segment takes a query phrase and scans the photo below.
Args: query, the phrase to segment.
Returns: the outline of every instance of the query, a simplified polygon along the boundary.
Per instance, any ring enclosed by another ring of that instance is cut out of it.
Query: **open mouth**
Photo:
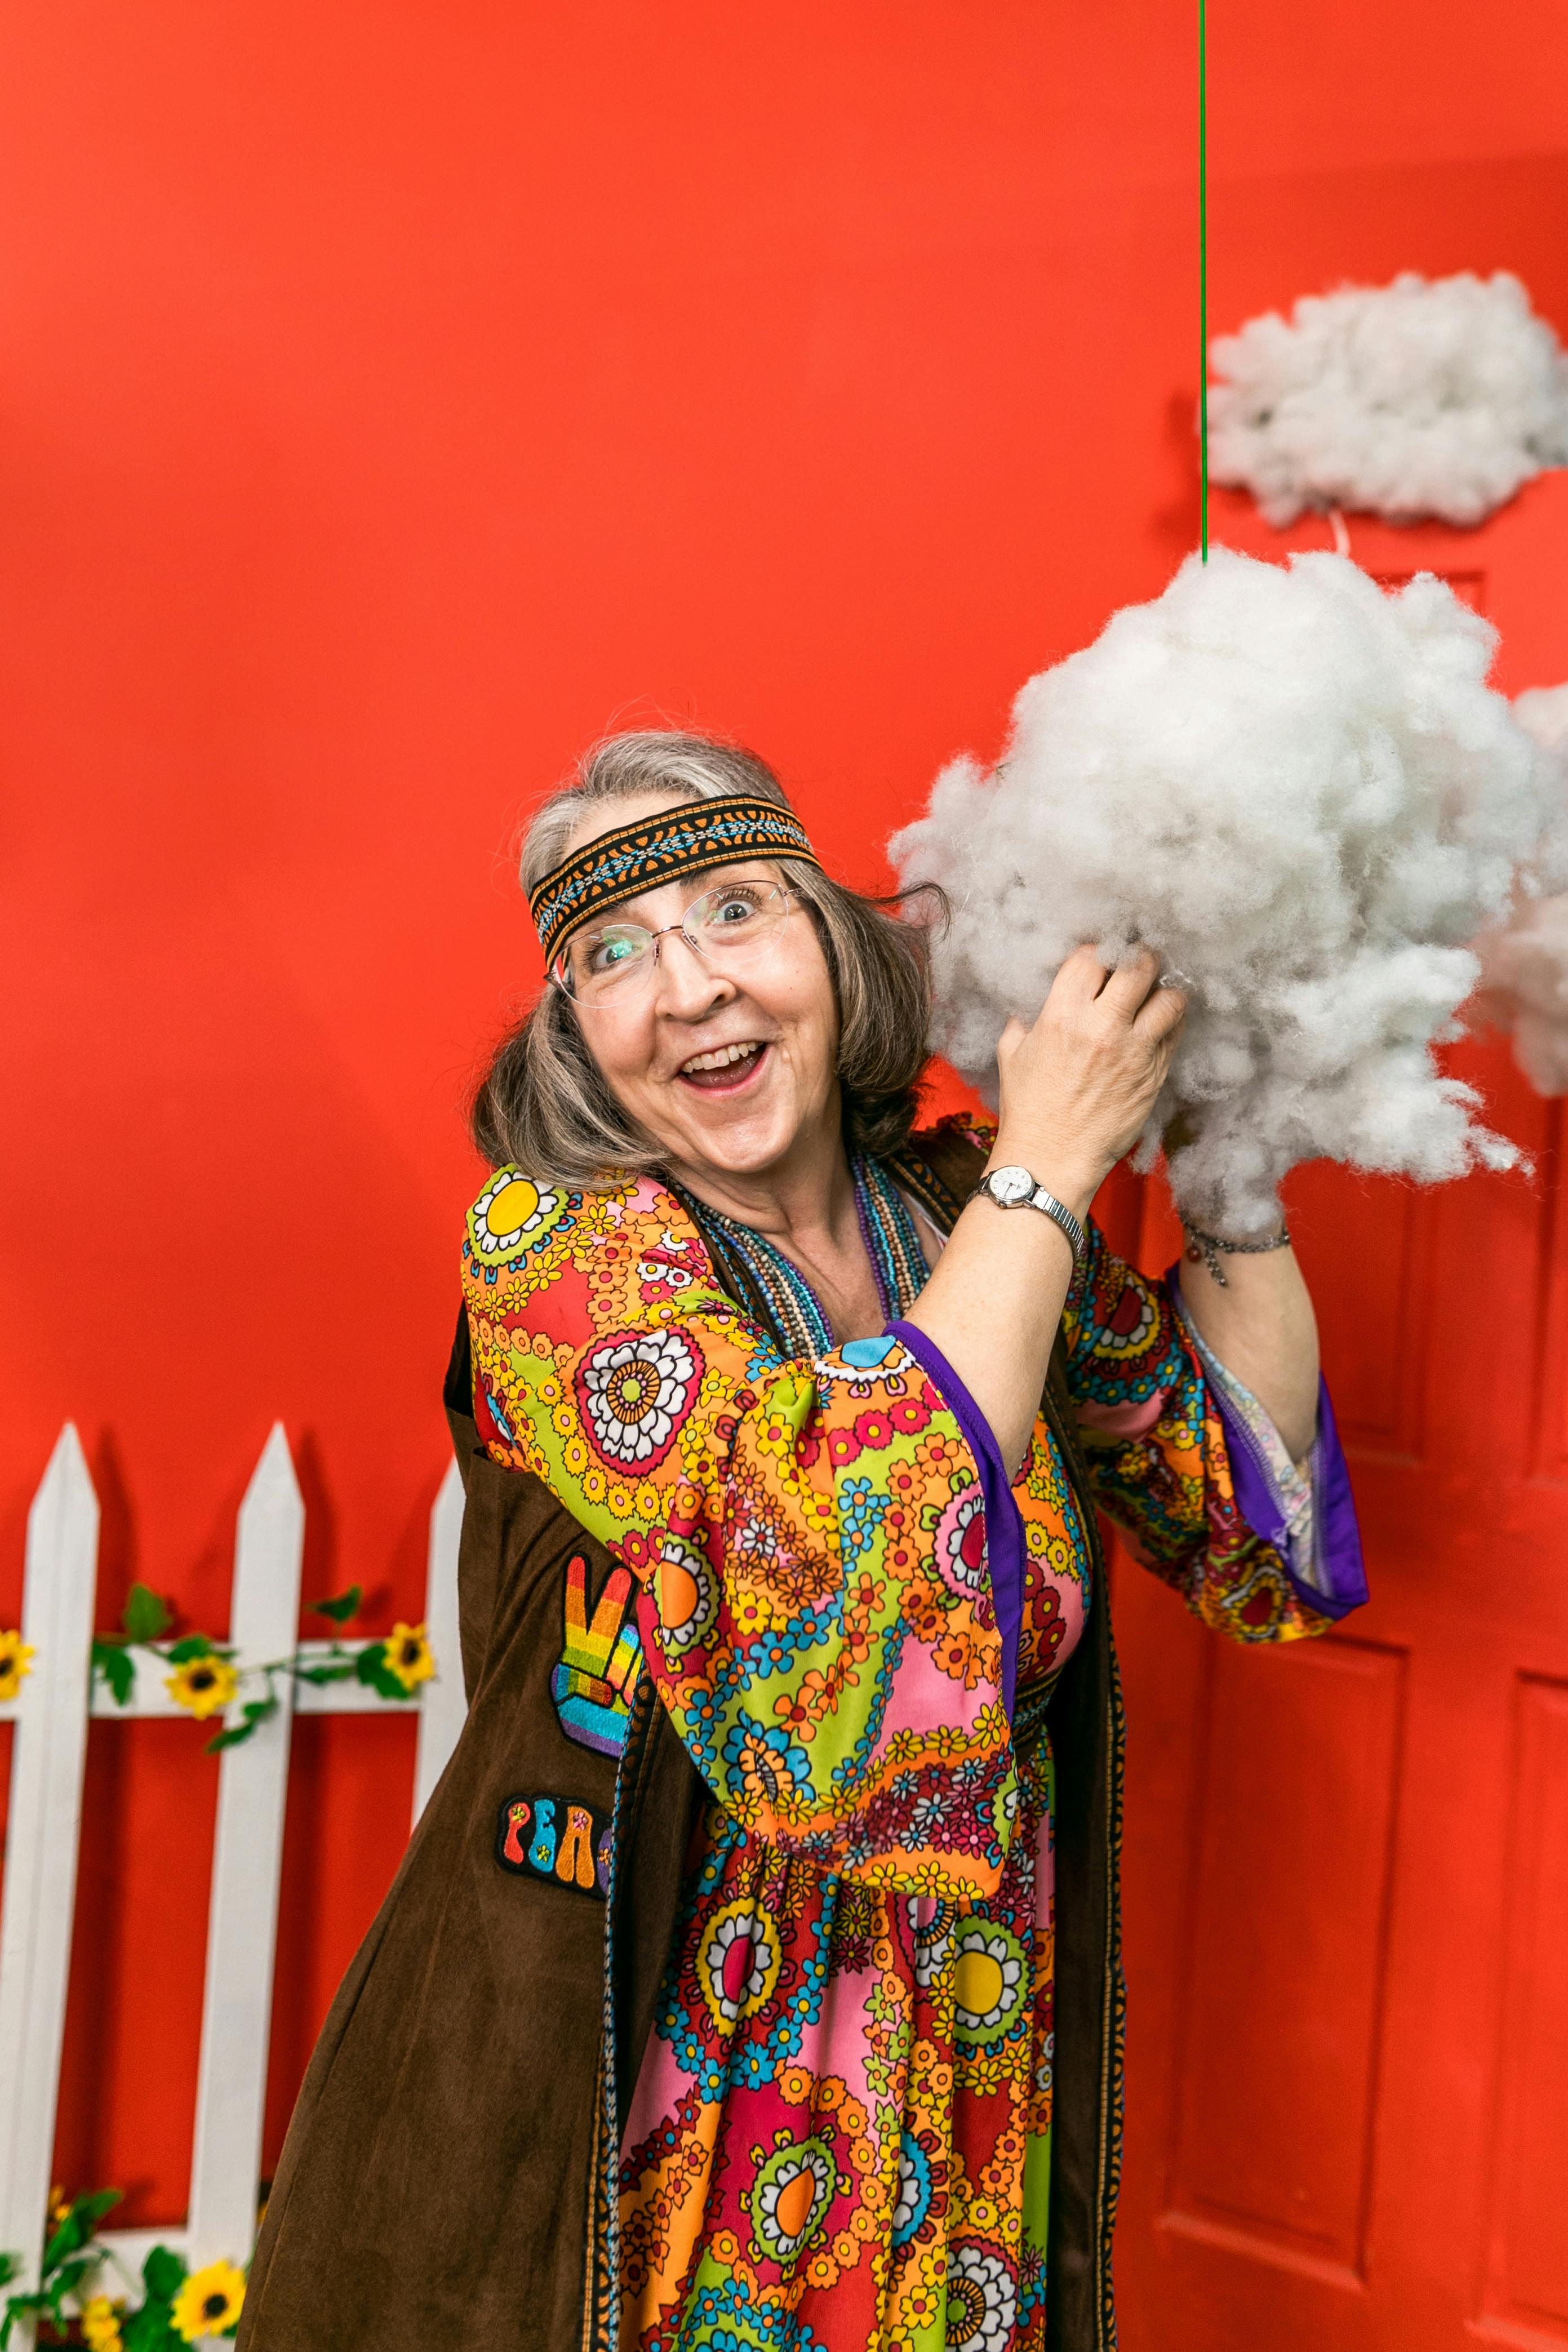
[[[711,1093],[733,1094],[749,1084],[760,1069],[769,1048],[766,1042],[749,1041],[723,1046],[694,1055],[682,1065],[677,1074],[681,1081],[697,1090]]]

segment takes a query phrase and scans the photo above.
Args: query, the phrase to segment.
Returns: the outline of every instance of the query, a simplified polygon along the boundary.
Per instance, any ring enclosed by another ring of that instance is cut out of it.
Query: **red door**
[[[1375,1597],[1341,1632],[1281,1653],[1238,1649],[1207,1636],[1154,1580],[1121,1563],[1114,1595],[1130,1718],[1125,1895],[1130,2003],[1127,2162],[1117,2254],[1124,2352],[1444,2352],[1480,2340],[1547,2351],[1568,2344],[1568,1211],[1559,1207],[1560,1110],[1531,1095],[1500,1044],[1463,1047],[1453,1066],[1483,1087],[1496,1123],[1536,1155],[1536,1177],[1482,1177],[1431,1192],[1314,1168],[1291,1180],[1289,1212],[1322,1322],[1325,1362],[1354,1467]],[[1568,549],[1568,478],[1556,476],[1481,531],[1396,533],[1352,524],[1357,560],[1385,575],[1431,565],[1501,624],[1508,688],[1568,679],[1568,614],[1557,586]],[[1168,1264],[1180,1238],[1151,1186],[1142,1246],[1145,1265]],[[1236,503],[1217,534],[1259,553],[1280,548]],[[1286,542],[1324,544],[1322,524]]]

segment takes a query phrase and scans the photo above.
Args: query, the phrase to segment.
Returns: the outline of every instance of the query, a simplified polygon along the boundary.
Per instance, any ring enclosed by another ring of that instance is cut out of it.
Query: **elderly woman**
[[[827,878],[773,774],[751,755],[701,738],[653,732],[611,739],[534,820],[522,865],[549,981],[479,1091],[475,1133],[495,1171],[467,1218],[459,1336],[446,1393],[467,1482],[462,1594],[469,1724],[324,2032],[295,2118],[256,2260],[242,2341],[259,2347],[615,2347],[622,2352],[1101,2352],[1114,2341],[1109,2259],[1116,2187],[1121,2024],[1116,1895],[1121,1726],[1096,1507],[1208,1624],[1239,1641],[1315,1634],[1364,1597],[1353,1510],[1319,1378],[1312,1309],[1289,1246],[1197,1236],[1177,1281],[1151,1282],[1110,1255],[1089,1216],[1095,1192],[1150,1113],[1184,1016],[1150,955],[1107,972],[1087,947],[1068,960],[1035,1024],[1001,1039],[998,1124],[915,1129],[928,1013],[923,932]]]

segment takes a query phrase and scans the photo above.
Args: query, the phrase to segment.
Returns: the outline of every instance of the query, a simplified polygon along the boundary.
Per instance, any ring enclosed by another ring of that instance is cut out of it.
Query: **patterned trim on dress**
[[[786,1343],[787,1357],[816,1360],[831,1353],[836,1344],[825,1311],[807,1277],[768,1238],[682,1191],[679,1195],[710,1247],[742,1268],[767,1309],[768,1319]],[[858,1222],[871,1263],[883,1312],[890,1322],[905,1316],[928,1277],[914,1221],[895,1184],[880,1163],[859,1157],[852,1162]]]
[[[821,863],[800,820],[789,811],[766,800],[735,797],[688,804],[599,835],[545,876],[529,895],[530,908],[548,962],[553,962],[578,929],[611,906],[672,879],[748,858],[795,857],[820,867]]]

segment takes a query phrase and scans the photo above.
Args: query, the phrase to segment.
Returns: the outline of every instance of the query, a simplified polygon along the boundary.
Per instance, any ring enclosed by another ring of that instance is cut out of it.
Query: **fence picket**
[[[75,1425],[68,1423],[54,1450],[28,1516],[22,1634],[37,1654],[17,1699],[5,1710],[15,1721],[0,1955],[0,2250],[19,2253],[24,2269],[12,2292],[36,2284],[48,2194],[69,1969],[80,1822],[99,1511]]]
[[[278,1712],[246,1742],[222,1754],[210,1907],[204,2011],[187,2239],[193,2269],[222,2257],[243,2263],[249,2256],[256,2216],[292,1709],[291,1677],[277,1679]],[[242,1666],[288,1656],[294,1646],[298,1612],[305,1510],[281,1423],[269,1436],[239,1511],[230,1637]]]
[[[462,1666],[458,1604],[458,1551],[465,1497],[458,1465],[451,1461],[431,1512],[426,1605],[426,1629],[436,1663],[435,1677],[423,1687],[416,1754],[413,1819],[416,1825],[462,1731],[467,1706]]]
[[[16,1721],[0,1940],[0,2250],[22,2258],[12,2293],[36,2282],[46,2227],[72,1935],[88,1719],[183,1717],[150,1657],[142,1657],[128,1706],[90,1684],[99,1507],[75,1428],[66,1425],[29,1513],[22,1634],[36,1654],[32,1671],[0,1717]],[[221,1758],[189,2213],[185,2224],[104,2232],[102,2242],[131,2284],[151,2245],[162,2242],[198,2268],[216,2259],[247,2262],[255,2236],[292,1714],[379,1711],[386,1702],[357,1678],[323,1685],[278,1675],[278,1712]],[[228,1643],[241,1669],[291,1657],[296,1650],[305,1511],[282,1424],[271,1431],[238,1514]],[[465,1716],[458,1620],[457,1559],[465,1496],[456,1466],[450,1465],[431,1512],[425,1616],[436,1675],[419,1687],[413,1818],[417,1821],[456,1742]],[[305,1661],[319,1663],[329,1644],[300,1644]]]

